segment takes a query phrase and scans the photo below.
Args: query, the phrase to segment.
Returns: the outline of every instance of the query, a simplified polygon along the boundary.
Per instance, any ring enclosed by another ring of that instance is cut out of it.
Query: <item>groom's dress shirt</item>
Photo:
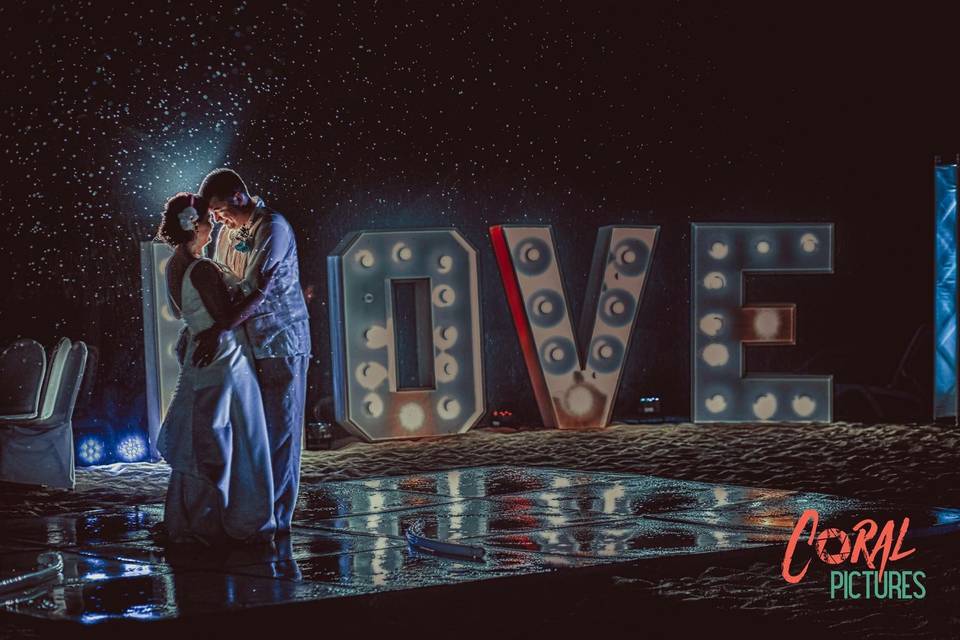
[[[237,251],[238,230],[223,228],[217,239],[216,259],[242,278],[240,285],[243,296],[266,287],[265,297],[243,325],[256,359],[309,355],[311,348],[308,313],[299,281],[298,257],[292,228],[282,215],[268,208],[261,198],[254,198],[256,208],[248,224],[251,236],[246,242],[251,249],[245,252]],[[267,288],[264,275],[278,265]]]

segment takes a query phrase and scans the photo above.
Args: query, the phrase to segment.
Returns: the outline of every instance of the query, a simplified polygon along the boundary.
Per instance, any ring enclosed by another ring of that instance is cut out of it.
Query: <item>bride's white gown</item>
[[[275,531],[273,487],[269,444],[261,396],[253,365],[252,353],[241,328],[223,334],[217,354],[209,365],[199,369],[191,364],[196,342],[190,341],[176,390],[158,437],[158,449],[173,469],[165,504],[165,522],[171,541],[189,541],[194,535],[209,538],[225,535],[244,541],[269,540]],[[193,262],[185,272],[182,283],[181,314],[193,336],[215,324],[189,276],[200,261],[214,262],[201,258]],[[238,284],[234,275],[220,268],[228,289]]]

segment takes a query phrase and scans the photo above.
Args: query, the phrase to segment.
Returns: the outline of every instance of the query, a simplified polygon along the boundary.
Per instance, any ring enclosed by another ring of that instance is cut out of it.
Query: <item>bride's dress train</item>
[[[275,530],[273,488],[269,443],[260,391],[253,365],[252,353],[242,327],[224,333],[215,357],[209,365],[198,369],[192,363],[195,341],[188,347],[175,393],[158,436],[158,449],[173,469],[165,503],[165,523],[170,540],[176,542],[227,536],[237,540],[254,541],[271,539]],[[182,316],[193,336],[215,324],[190,278],[191,270],[204,259],[199,259],[190,265],[183,277],[181,307]],[[228,287],[236,284],[236,277],[222,270]]]

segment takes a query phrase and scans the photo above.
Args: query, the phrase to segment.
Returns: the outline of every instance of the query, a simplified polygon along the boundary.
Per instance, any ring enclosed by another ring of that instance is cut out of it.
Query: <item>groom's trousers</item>
[[[301,447],[304,427],[307,370],[310,356],[292,356],[256,359],[256,369],[262,396],[271,451],[272,468],[274,483],[274,512],[278,531],[289,531],[297,500],[300,472]]]

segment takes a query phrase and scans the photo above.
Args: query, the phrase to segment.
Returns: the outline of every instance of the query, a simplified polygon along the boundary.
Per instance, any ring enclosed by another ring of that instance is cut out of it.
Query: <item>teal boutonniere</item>
[[[239,229],[236,237],[238,241],[234,246],[235,250],[242,253],[249,252],[252,248],[250,241],[252,237],[249,227],[245,225]]]

